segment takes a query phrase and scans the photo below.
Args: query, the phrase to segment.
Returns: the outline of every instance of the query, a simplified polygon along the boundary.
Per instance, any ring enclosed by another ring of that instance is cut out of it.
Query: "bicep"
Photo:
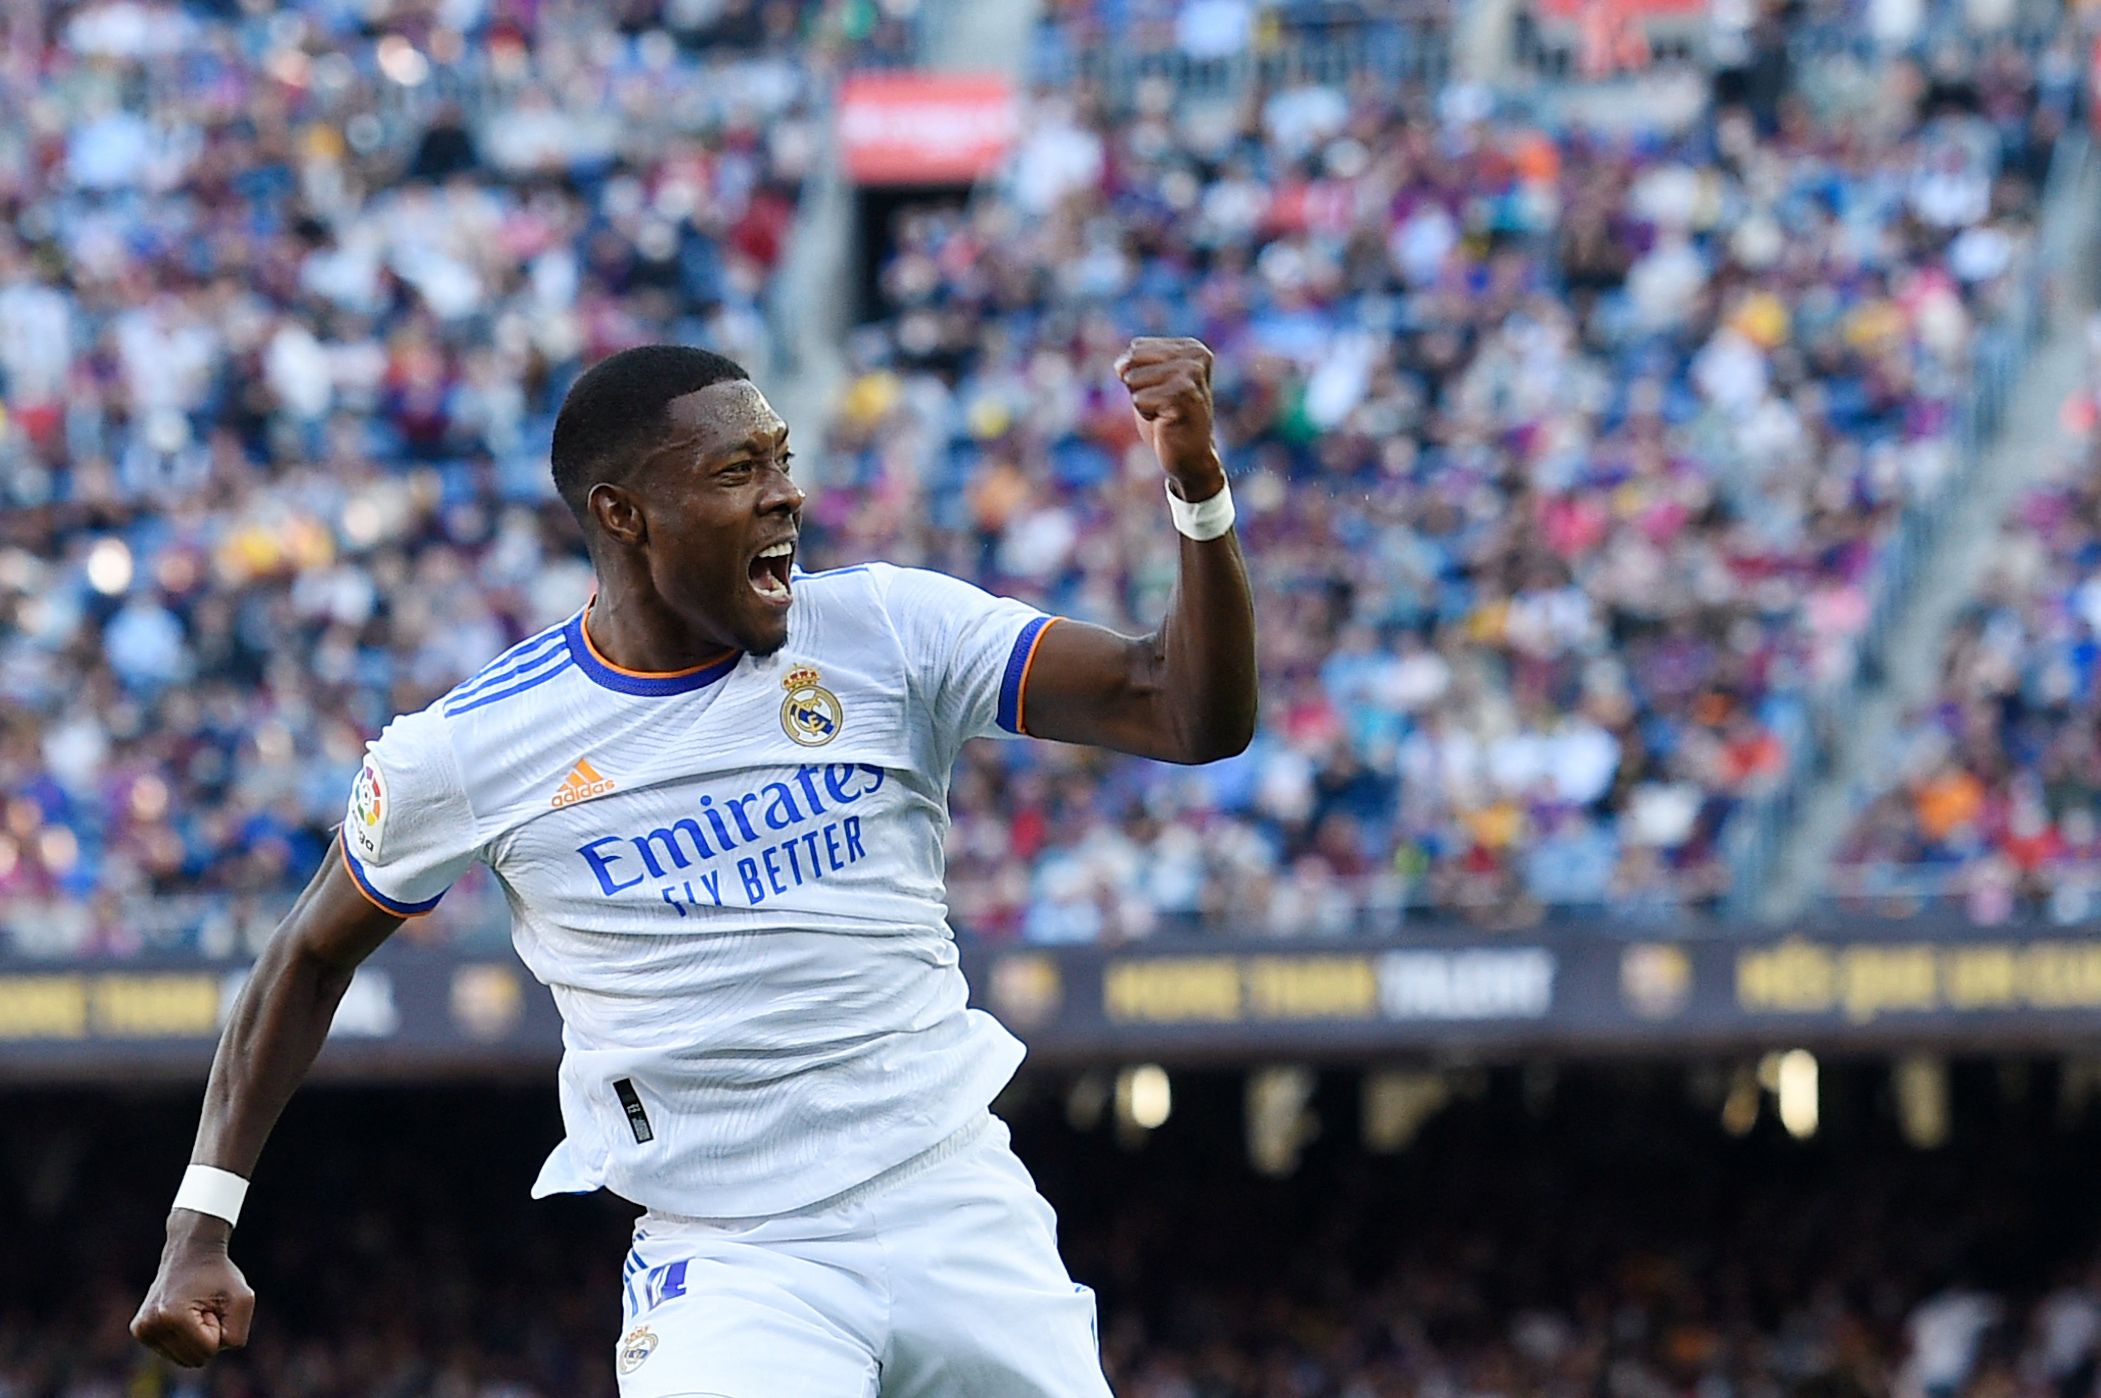
[[[1143,757],[1170,758],[1158,716],[1159,660],[1152,638],[1132,638],[1083,622],[1062,618],[1043,632],[1022,678],[1018,728],[1031,737],[1100,746]]]

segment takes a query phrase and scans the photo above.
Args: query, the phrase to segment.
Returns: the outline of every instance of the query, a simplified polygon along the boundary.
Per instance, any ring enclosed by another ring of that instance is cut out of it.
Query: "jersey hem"
[[[977,1146],[991,1133],[998,1120],[988,1107],[977,1116],[934,1145],[878,1173],[863,1183],[787,1212],[799,1214],[815,1213],[855,1205],[896,1187]],[[649,1209],[636,1220],[635,1237],[639,1240],[651,1229],[742,1221],[748,1217],[775,1218],[782,1214],[705,1217]]]
[[[575,1128],[548,1158],[534,1187],[534,1197],[604,1189],[655,1214],[710,1219],[756,1219],[798,1213],[862,1188],[942,1144],[989,1114],[990,1103],[1014,1076],[1026,1057],[1027,1048],[988,1013],[969,1008],[961,1012],[989,1035],[967,1045],[974,1056],[972,1067],[959,1080],[939,1087],[949,1111],[883,1141],[831,1152],[821,1172],[813,1164],[784,1172],[777,1166],[761,1178],[673,1183],[692,1166],[675,1161],[653,1176],[622,1160],[615,1149],[592,1168],[574,1158],[579,1144]]]

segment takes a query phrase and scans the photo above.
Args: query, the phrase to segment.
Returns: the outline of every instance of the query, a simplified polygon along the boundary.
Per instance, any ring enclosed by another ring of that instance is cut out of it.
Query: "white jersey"
[[[1027,667],[1050,617],[941,574],[872,564],[795,576],[787,646],[765,659],[734,653],[672,675],[626,671],[595,653],[581,614],[513,648],[428,709],[396,719],[370,747],[344,823],[344,862],[368,898],[398,915],[428,911],[472,861],[486,861],[507,893],[522,961],[552,992],[565,1024],[560,1097],[567,1137],[542,1168],[534,1195],[608,1188],[657,1212],[710,1218],[777,1214],[834,1196],[929,1148],[979,1115],[1020,1064],[1023,1047],[988,1015],[970,1008],[945,910],[944,851],[948,778],[961,744],[972,736],[1021,733]]]

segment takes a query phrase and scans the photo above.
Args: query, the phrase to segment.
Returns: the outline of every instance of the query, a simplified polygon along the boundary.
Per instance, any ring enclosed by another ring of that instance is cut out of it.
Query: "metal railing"
[[[1856,918],[1895,919],[1940,918],[1961,926],[2042,923],[2057,926],[2091,926],[2101,914],[2101,866],[2089,861],[2053,866],[2024,875],[2004,868],[1989,871],[1980,879],[1978,865],[1937,863],[1928,865],[1880,861],[1836,868],[1804,912],[1808,918],[1825,921]]]
[[[1865,697],[1883,683],[1889,644],[1915,593],[1919,575],[1973,491],[1987,448],[2002,423],[2015,383],[2050,322],[2043,310],[2078,250],[2074,245],[2082,211],[2075,206],[2093,150],[2085,128],[2074,125],[2059,142],[2052,156],[2038,231],[2017,280],[2018,289],[2000,317],[1980,331],[1972,353],[1970,383],[1959,413],[1957,465],[1937,492],[1906,503],[1869,585],[1869,613],[1855,647],[1853,666],[1809,693],[1801,741],[1789,744],[1789,765],[1776,787],[1737,815],[1725,837],[1731,869],[1731,911],[1753,916],[1784,839],[1816,782],[1829,774]]]
[[[1442,15],[1368,23],[1353,32],[1312,37],[1290,36],[1272,46],[1250,48],[1219,56],[1195,56],[1175,47],[1135,49],[1111,43],[1040,50],[1032,58],[1030,76],[1040,86],[1066,88],[1082,81],[1100,92],[1115,107],[1130,103],[1141,83],[1166,82],[1178,100],[1226,100],[1263,88],[1309,85],[1348,87],[1362,81],[1433,86],[1443,84],[1451,68],[1449,21]]]
[[[1835,867],[1822,892],[1822,899],[1841,901],[1901,899],[1930,903],[1953,901],[1970,892],[1977,879],[1971,863],[1920,863],[1876,859]],[[2101,862],[2084,859],[2051,864],[2030,879],[2015,878],[2011,881],[2035,886],[2071,887],[2101,895]]]
[[[1915,34],[1894,41],[1877,34],[1866,4],[1855,2],[1813,6],[1810,14],[1790,18],[1785,34],[1790,58],[1798,65],[1840,58],[1866,65],[1886,64],[1905,54],[1924,55],[1950,32],[1950,26],[1922,12]],[[2041,52],[2065,32],[2063,9],[2052,0],[2019,0],[2004,24],[1971,30],[1965,26],[1953,30],[1964,44],[1983,44],[2009,38],[2031,56]]]
[[[1731,925],[1718,920],[1713,909],[1667,889],[1582,902],[1548,904],[1499,896],[1431,898],[1427,889],[1386,879],[1337,880],[1351,895],[1344,908],[1318,916],[1280,892],[1278,908],[1267,912],[1238,906],[1228,911],[1158,910],[1146,936],[1167,939],[1242,935],[1293,941],[1315,936],[1409,941],[1472,933],[1490,940],[1548,926],[1585,929],[1602,939],[1637,940],[1653,937],[1666,925],[1672,938],[1729,934]],[[240,894],[192,892],[84,899],[63,895],[14,898],[0,913],[0,957],[24,962],[84,960],[117,963],[158,956],[195,954],[242,963],[260,953],[297,895],[290,886]],[[478,866],[451,889],[430,917],[418,919],[402,935],[410,942],[500,953],[511,941],[512,908],[492,875]],[[978,941],[967,917],[951,919],[962,941]],[[1109,930],[1100,940],[1121,943],[1126,935]]]

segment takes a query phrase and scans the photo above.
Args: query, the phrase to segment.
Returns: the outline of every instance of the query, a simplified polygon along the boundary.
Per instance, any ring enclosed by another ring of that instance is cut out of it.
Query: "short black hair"
[[[594,484],[623,475],[633,454],[663,430],[669,401],[719,383],[750,380],[747,370],[729,358],[700,348],[674,345],[648,345],[623,350],[597,363],[579,377],[566,394],[554,425],[551,456],[555,489],[581,521],[588,517],[587,498]]]

